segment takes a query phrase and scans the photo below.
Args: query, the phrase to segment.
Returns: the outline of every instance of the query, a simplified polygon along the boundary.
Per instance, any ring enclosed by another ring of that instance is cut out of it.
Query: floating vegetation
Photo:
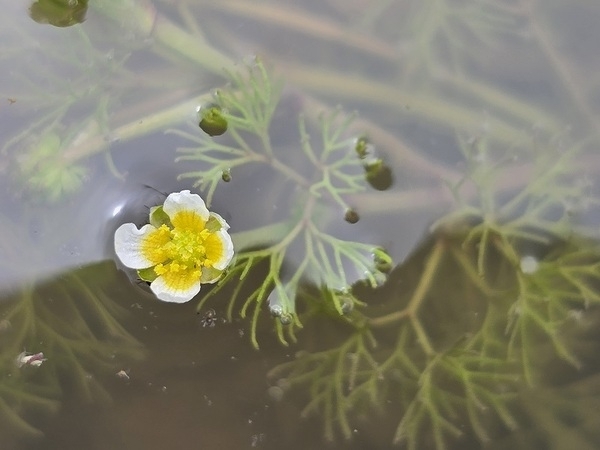
[[[221,177],[224,182],[229,182],[232,180],[231,171],[230,169],[224,169],[222,173],[222,177]]]
[[[222,320],[242,317],[240,330],[256,348],[274,332],[285,346],[297,342],[300,352],[270,370],[269,379],[284,400],[301,404],[302,416],[315,418],[327,439],[344,441],[372,429],[381,448],[443,449],[456,447],[594,449],[600,440],[598,345],[600,258],[597,229],[586,228],[578,219],[598,206],[590,179],[598,176],[595,64],[593,58],[576,59],[585,41],[573,26],[563,35],[557,18],[594,17],[589,2],[421,1],[351,2],[328,0],[317,16],[304,5],[234,2],[123,2],[100,0],[90,5],[99,21],[59,30],[39,26],[54,43],[42,46],[12,27],[0,27],[6,45],[0,56],[9,63],[2,95],[8,100],[0,169],[33,198],[56,202],[69,197],[94,176],[92,156],[100,153],[113,176],[123,178],[110,154],[128,140],[140,138],[144,158],[177,147],[178,183],[193,183],[209,204],[247,208],[230,220],[237,253],[217,285],[198,301],[199,327],[209,329]],[[71,380],[81,398],[107,396],[95,375],[107,368],[125,380],[130,375],[105,357],[115,347],[134,359],[142,353],[120,324],[120,313],[103,288],[128,285],[124,279],[102,280],[82,269],[54,282],[23,290],[3,306],[0,405],[6,428],[36,435],[36,418],[56,412],[66,396],[61,379]],[[265,56],[273,72],[257,58],[236,66],[230,56],[242,48],[250,48]],[[26,238],[18,243],[9,232],[1,250],[26,255],[27,230],[18,230]],[[405,225],[413,220],[419,230],[434,222],[417,248]],[[292,30],[300,40],[291,46],[272,36]],[[413,252],[397,267],[384,245],[402,257]],[[12,38],[31,59],[19,60]],[[76,15],[56,20],[59,27],[78,20]],[[155,154],[144,144],[161,141]],[[158,274],[141,273],[147,282]],[[115,48],[114,35],[126,45]],[[38,9],[53,2],[33,2]],[[251,34],[265,26],[270,32]],[[285,426],[296,425],[296,415]]]
[[[196,146],[179,149],[182,154],[177,161],[186,163],[186,168],[198,163],[200,170],[183,173],[180,178],[196,178],[195,186],[207,191],[207,203],[210,203],[224,172],[251,163],[266,165],[296,186],[297,196],[291,202],[289,218],[275,225],[266,224],[264,229],[250,230],[236,243],[237,253],[231,267],[214,289],[202,300],[199,307],[226,286],[236,283],[236,287],[230,298],[228,310],[230,320],[242,288],[264,262],[269,270],[239,308],[241,316],[251,315],[251,341],[258,348],[257,324],[263,305],[268,302],[270,312],[276,319],[276,329],[280,341],[287,345],[289,339],[295,340],[295,329],[301,327],[296,305],[304,284],[320,285],[332,292],[346,291],[352,300],[351,285],[362,278],[374,288],[385,278],[373,259],[391,261],[387,253],[376,245],[341,239],[325,230],[339,208],[345,211],[345,220],[350,223],[357,223],[360,217],[344,200],[343,195],[366,190],[361,159],[354,150],[356,140],[348,130],[354,117],[345,115],[339,110],[317,116],[314,124],[301,113],[298,118],[299,138],[297,146],[305,161],[291,163],[285,154],[272,145],[269,129],[280,99],[281,83],[272,79],[260,60],[248,63],[240,72],[230,74],[232,81],[231,87],[215,92],[215,99],[229,128],[230,142],[216,142],[206,137],[179,130],[171,131],[192,141]],[[264,234],[270,243],[264,248],[254,249],[255,243],[247,237],[252,233],[256,235]],[[336,293],[327,297],[342,316],[346,308]],[[312,165],[311,178],[306,178],[294,167]],[[294,268],[285,269],[291,247],[296,251]],[[296,255],[299,250],[303,253],[301,259]]]
[[[574,220],[578,213],[597,203],[582,183],[573,183],[574,163],[583,146],[558,144],[559,140],[504,147],[489,136],[459,142],[465,167],[463,176],[447,184],[457,206],[432,226],[432,234],[415,255],[391,273],[390,283],[402,279],[402,289],[383,295],[388,299],[379,314],[366,307],[369,289],[379,289],[393,267],[386,251],[366,244],[342,240],[323,231],[327,227],[318,223],[332,207],[343,207],[345,220],[355,224],[360,216],[344,199],[344,195],[366,189],[361,170],[381,169],[366,138],[346,138],[352,118],[337,111],[317,118],[321,136],[313,141],[303,114],[299,115],[299,133],[305,158],[314,166],[314,179],[306,179],[291,170],[269,140],[268,125],[278,102],[264,68],[259,61],[244,76],[234,73],[231,89],[216,92],[231,125],[229,142],[215,142],[180,131],[174,132],[197,143],[196,147],[185,147],[178,161],[204,163],[200,171],[183,173],[182,178],[197,178],[197,185],[214,193],[223,170],[251,162],[265,164],[297,184],[302,211],[292,211],[290,219],[266,228],[274,243],[255,250],[245,239],[231,269],[198,307],[229,285],[235,284],[228,306],[229,320],[246,283],[261,266],[264,270],[239,309],[242,316],[250,315],[252,343],[258,347],[257,324],[262,305],[267,301],[281,342],[296,341],[296,329],[320,312],[339,317],[347,329],[345,342],[329,349],[305,348],[298,357],[271,370],[272,382],[310,393],[302,414],[322,416],[326,438],[351,438],[358,416],[368,409],[381,412],[391,405],[397,414],[397,425],[389,441],[415,450],[423,447],[443,449],[456,439],[485,443],[518,429],[518,403],[523,390],[539,386],[550,360],[560,359],[577,371],[582,363],[571,332],[574,317],[594,309],[600,302],[596,288],[600,283],[600,245],[584,240],[591,230],[576,230]],[[292,269],[285,265],[287,250],[299,239],[305,252]],[[529,171],[531,181],[524,186],[511,183],[510,173],[517,167]],[[396,334],[395,345],[380,346],[379,339]],[[252,134],[263,147],[248,143]],[[364,283],[350,273],[365,273]]]
[[[338,434],[350,439],[361,415],[370,408],[377,415],[392,407],[398,422],[390,441],[410,449],[430,448],[443,449],[458,441],[488,443],[519,429],[522,417],[521,403],[546,382],[548,366],[561,359],[575,374],[585,360],[592,360],[600,346],[596,344],[582,350],[580,334],[582,316],[600,313],[600,244],[573,234],[573,216],[598,202],[573,182],[573,159],[579,153],[577,145],[570,149],[548,147],[542,157],[524,147],[498,151],[482,140],[463,147],[468,170],[463,179],[449,186],[461,206],[433,225],[431,236],[412,256],[390,274],[389,286],[402,282],[402,291],[385,286],[370,294],[364,291],[357,298],[385,297],[384,306],[356,309],[346,322],[348,336],[342,344],[330,349],[304,350],[295,360],[279,365],[270,372],[271,380],[292,390],[302,389],[311,393],[302,414],[306,416],[316,414],[323,418],[326,438],[333,441]],[[530,184],[516,189],[502,187],[515,167],[513,155],[518,153],[534,174]],[[397,335],[394,345],[380,344],[380,338],[389,343],[390,332]],[[474,184],[476,197],[467,198]]]
[[[202,130],[210,136],[219,136],[225,133],[228,127],[227,121],[223,114],[221,107],[213,103],[209,103],[200,107],[199,114],[200,118],[199,125]]]
[[[77,164],[66,164],[62,159],[62,144],[58,135],[51,133],[46,133],[38,142],[34,143],[29,151],[17,158],[20,175],[27,180],[27,188],[39,193],[43,193],[48,201],[55,202],[79,190],[88,176],[88,169],[84,166]]]
[[[351,208],[347,209],[344,215],[344,220],[349,223],[353,224],[357,223],[360,219],[358,212]]]
[[[42,24],[50,24],[59,27],[66,27],[75,25],[84,22],[87,11],[88,0],[36,0],[31,5],[29,11],[30,17],[35,21]]]
[[[188,189],[177,193],[172,193],[167,196],[163,205],[151,208],[149,218],[150,223],[139,228],[133,223],[122,224],[114,233],[114,248],[116,254],[124,265],[137,270],[138,277],[145,282],[150,283],[150,288],[157,298],[163,301],[179,303],[187,302],[199,293],[202,284],[215,283],[229,264],[234,254],[233,244],[227,231],[229,226],[222,217],[213,212],[209,212],[202,198],[196,194],[191,194]]]

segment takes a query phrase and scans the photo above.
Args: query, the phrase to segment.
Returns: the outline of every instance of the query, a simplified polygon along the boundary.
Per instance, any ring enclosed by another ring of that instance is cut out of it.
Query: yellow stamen
[[[216,234],[204,228],[206,222],[197,214],[192,211],[179,211],[171,220],[173,228],[163,225],[148,235],[143,245],[142,251],[149,260],[157,263],[154,269],[157,276],[162,276],[166,284],[175,289],[182,289],[190,286],[202,276],[202,267],[211,267],[223,258],[224,248],[220,238]]]

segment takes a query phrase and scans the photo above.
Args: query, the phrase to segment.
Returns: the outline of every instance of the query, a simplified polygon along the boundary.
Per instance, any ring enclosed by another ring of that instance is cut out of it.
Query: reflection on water
[[[1,152],[0,277],[0,425],[4,448],[317,448],[329,439],[331,448],[502,448],[597,448],[599,443],[597,332],[599,293],[597,112],[595,66],[598,9],[593,2],[477,1],[284,2],[99,0],[89,5],[85,23],[76,15],[46,27],[31,20],[26,5],[7,4],[0,19]],[[145,223],[149,207],[162,203],[167,193],[195,187],[231,225],[239,256],[224,281],[203,298],[184,305],[162,304],[113,262],[112,234],[122,222]],[[228,124],[202,133],[197,107],[216,104]],[[23,352],[39,356],[14,363]],[[60,1],[33,3],[57,7]]]
[[[65,205],[45,205],[34,199],[23,202],[22,198],[5,198],[3,207],[12,213],[4,215],[2,226],[7,238],[3,244],[3,254],[7,257],[0,275],[0,284],[5,290],[32,279],[47,277],[67,268],[76,267],[86,263],[112,257],[112,236],[116,227],[125,220],[136,222],[143,220],[148,213],[148,206],[156,204],[163,196],[160,192],[138,183],[105,182],[90,190],[86,189]],[[6,192],[10,192],[10,187],[5,187]]]

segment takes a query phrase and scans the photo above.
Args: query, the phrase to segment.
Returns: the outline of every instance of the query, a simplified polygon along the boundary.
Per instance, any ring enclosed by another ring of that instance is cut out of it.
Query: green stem
[[[273,168],[289,178],[293,180],[300,186],[308,189],[310,186],[310,182],[299,174],[299,173],[295,171],[291,168],[285,164],[274,158],[270,163]]]
[[[418,319],[416,319],[416,314],[421,304],[425,298],[426,294],[435,278],[436,271],[442,259],[443,253],[446,247],[445,243],[441,240],[438,240],[435,245],[431,254],[426,262],[425,269],[417,287],[407,307],[399,311],[369,320],[369,325],[373,327],[382,327],[394,323],[407,317],[410,317],[421,343],[426,351],[431,348],[425,333],[418,323]]]
[[[281,241],[290,231],[291,225],[289,221],[283,221],[250,230],[233,233],[231,235],[236,252],[238,253],[243,250],[254,247],[259,247]]]
[[[597,133],[600,129],[600,118],[595,110],[588,101],[591,96],[587,96],[582,90],[583,80],[576,76],[572,68],[573,66],[560,53],[553,41],[553,33],[547,31],[547,28],[541,23],[538,4],[544,3],[537,0],[526,0],[521,2],[530,19],[529,24],[530,29],[540,46],[542,52],[548,60],[560,79],[566,91],[580,112],[583,120],[586,120],[593,128]]]
[[[435,352],[431,343],[427,335],[427,333],[423,327],[420,321],[415,315],[411,315],[410,320],[417,337],[417,341],[421,346],[426,355],[430,356],[434,354]]]
[[[197,106],[207,100],[209,94],[205,94],[191,100],[183,102],[172,107],[151,115],[136,119],[115,129],[111,134],[112,138],[119,141],[125,141],[163,129],[180,122],[186,117],[189,117],[191,112],[195,110]],[[95,136],[91,137],[80,144],[66,149],[63,155],[65,163],[73,163],[79,160],[90,156],[104,150],[106,145],[105,136],[100,133]]]
[[[384,61],[395,61],[397,57],[397,50],[391,45],[382,39],[376,38],[373,34],[357,33],[353,30],[338,26],[338,22],[328,19],[323,15],[312,14],[303,9],[295,8],[291,5],[278,4],[277,2],[264,3],[258,2],[249,2],[242,0],[231,0],[227,1],[207,2],[203,7],[230,13],[235,15],[233,23],[237,20],[253,20],[257,26],[280,27],[288,33],[299,33],[314,39],[343,45],[355,50],[367,53],[371,57],[375,56]]]
[[[230,59],[195,35],[184,30],[158,12],[150,1],[142,1],[132,2],[125,11],[119,2],[108,1],[101,3],[98,7],[102,13],[114,20],[122,20],[122,15],[127,14],[135,21],[136,31],[144,36],[152,37],[156,45],[164,48],[171,53],[176,53],[192,61],[208,71],[218,75],[224,75],[226,70],[234,69],[234,63]]]
[[[480,112],[467,105],[462,105],[448,99],[441,98],[438,93],[425,91],[412,91],[395,88],[387,84],[375,82],[366,78],[327,70],[317,70],[313,67],[308,67],[298,64],[283,61],[278,65],[288,81],[325,98],[334,98],[338,101],[350,100],[356,102],[363,102],[394,111],[396,114],[400,109],[405,114],[409,105],[411,118],[418,118],[450,128],[466,129],[483,121]],[[510,144],[523,138],[522,127],[513,125],[498,117],[494,117],[492,136],[500,142]],[[557,123],[552,117],[546,117],[541,110],[532,120],[544,117],[547,123]]]

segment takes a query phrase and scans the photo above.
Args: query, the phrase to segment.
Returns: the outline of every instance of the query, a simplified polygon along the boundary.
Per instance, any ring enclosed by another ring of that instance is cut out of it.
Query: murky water
[[[263,449],[513,448],[596,449],[600,444],[598,334],[600,294],[599,195],[597,46],[600,9],[593,1],[314,1],[292,2],[104,0],[71,2],[43,1],[5,5],[0,20],[0,190],[0,293],[0,449]],[[238,258],[220,285],[203,287],[199,296],[184,304],[161,303],[113,254],[113,231],[123,223],[147,224],[150,207],[162,204],[169,193],[186,189],[199,193],[230,224]],[[223,136],[208,137],[198,126],[198,106],[220,101],[230,123]],[[279,320],[270,316],[274,304],[284,312]]]

